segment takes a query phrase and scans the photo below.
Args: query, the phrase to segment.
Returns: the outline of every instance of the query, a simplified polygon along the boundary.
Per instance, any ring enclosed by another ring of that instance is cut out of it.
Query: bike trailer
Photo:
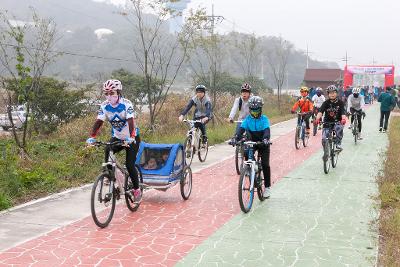
[[[136,163],[142,174],[144,184],[149,185],[162,186],[173,185],[180,181],[183,175],[184,164],[183,151],[183,146],[180,144],[152,144],[141,142],[137,156]]]

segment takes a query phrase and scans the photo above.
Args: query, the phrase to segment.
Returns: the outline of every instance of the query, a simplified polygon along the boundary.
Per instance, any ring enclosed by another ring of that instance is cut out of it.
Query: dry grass
[[[381,202],[380,225],[380,243],[379,266],[400,266],[400,168],[400,117],[393,117],[391,121],[389,132],[389,146],[382,176],[379,179],[380,198]]]

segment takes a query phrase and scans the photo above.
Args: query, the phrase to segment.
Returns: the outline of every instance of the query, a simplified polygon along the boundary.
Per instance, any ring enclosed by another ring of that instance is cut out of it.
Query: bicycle
[[[135,202],[133,195],[133,185],[127,169],[118,162],[112,149],[114,147],[122,146],[126,145],[124,141],[116,141],[114,142],[96,142],[91,146],[104,146],[110,151],[107,162],[102,164],[102,172],[96,179],[92,187],[91,196],[91,214],[95,224],[101,228],[106,228],[111,221],[115,210],[116,202],[123,194],[128,209],[133,212],[139,208],[141,202]],[[138,167],[135,165],[139,179],[140,189],[143,194],[143,186],[142,188],[143,180],[142,175]]]
[[[319,108],[314,108],[312,119],[313,129],[313,136],[316,136],[317,132],[317,131],[321,129],[321,124],[317,124],[316,125],[315,120],[319,111]]]
[[[300,142],[302,141],[304,147],[306,147],[308,144],[309,138],[309,134],[306,133],[306,127],[304,117],[306,115],[310,113],[306,112],[302,113],[299,112],[297,113],[298,117],[298,122],[296,127],[295,136],[295,145],[296,149],[300,149]]]
[[[323,150],[324,154],[323,157],[323,161],[324,173],[327,174],[329,173],[330,167],[335,168],[337,165],[338,158],[340,151],[340,150],[335,149],[335,147],[336,133],[334,129],[334,124],[335,126],[337,122],[325,122],[322,124],[330,126],[329,127],[329,134],[327,139],[323,146]]]
[[[240,176],[238,190],[239,202],[241,210],[245,213],[250,211],[253,203],[254,193],[254,187],[258,188],[257,189],[257,194],[260,201],[263,201],[267,198],[264,198],[263,194],[265,190],[265,186],[262,175],[261,157],[257,152],[257,158],[255,155],[255,146],[265,144],[262,142],[244,141],[243,144],[244,149],[247,150],[248,155],[248,159],[244,161]],[[271,145],[271,142],[266,145]]]
[[[235,148],[235,166],[237,174],[240,175],[241,168],[243,167],[243,160],[244,152],[244,148],[241,142],[236,143],[238,144],[234,144]],[[233,121],[237,123],[242,123],[242,121]],[[243,135],[244,138],[245,134],[245,132]]]
[[[349,114],[349,115],[353,116],[353,122],[351,126],[352,128],[352,133],[354,138],[354,142],[356,146],[359,136],[359,131],[358,120],[358,116],[361,116],[361,111],[354,110],[354,112]]]
[[[198,156],[200,162],[204,162],[206,159],[208,152],[208,144],[207,140],[204,144],[201,131],[198,127],[194,127],[196,123],[204,123],[200,120],[183,120],[183,122],[187,122],[190,127],[190,128],[187,133],[187,136],[185,140],[184,147],[185,161],[187,166],[190,166],[192,162],[195,153],[197,152]]]

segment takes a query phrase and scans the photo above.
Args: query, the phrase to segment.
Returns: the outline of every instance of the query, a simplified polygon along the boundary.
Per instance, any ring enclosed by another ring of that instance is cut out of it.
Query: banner
[[[391,66],[347,66],[347,71],[353,74],[392,74],[393,70],[393,67]]]

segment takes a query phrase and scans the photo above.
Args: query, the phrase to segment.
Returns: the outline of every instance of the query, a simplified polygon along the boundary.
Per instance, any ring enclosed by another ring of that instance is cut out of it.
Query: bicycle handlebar
[[[297,112],[297,115],[302,116],[310,114],[312,111],[308,111],[310,112]]]
[[[272,142],[270,141],[267,142],[269,143],[265,143],[262,141],[258,141],[256,142],[252,141],[248,141],[242,140],[244,141],[240,141],[237,143],[241,143],[245,145],[272,145]]]
[[[204,123],[200,120],[190,120],[184,119],[183,122],[186,122],[190,124],[193,123],[193,124],[196,123]]]
[[[128,146],[128,143],[126,141],[118,140],[117,141],[111,142],[107,142],[97,141],[92,144],[88,145],[91,146],[111,146],[115,145]]]

